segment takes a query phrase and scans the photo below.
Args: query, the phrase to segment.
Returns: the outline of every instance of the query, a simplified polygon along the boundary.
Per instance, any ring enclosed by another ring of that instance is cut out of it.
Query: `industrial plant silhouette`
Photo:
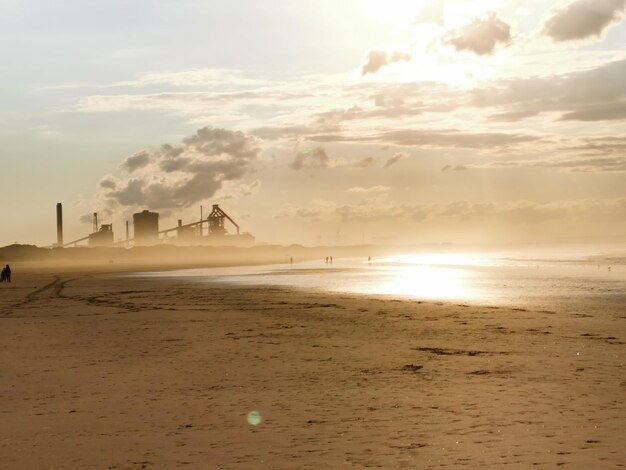
[[[133,214],[133,235],[131,239],[129,221],[126,221],[126,238],[115,241],[112,223],[98,225],[98,213],[93,213],[93,228],[91,233],[85,236],[69,242],[64,242],[63,225],[63,212],[61,203],[57,203],[56,207],[57,225],[57,243],[51,246],[59,248],[75,246],[85,242],[89,247],[140,246],[148,246],[155,245],[165,242],[178,245],[251,246],[255,243],[254,237],[249,233],[240,233],[240,226],[224,211],[217,204],[213,204],[211,213],[204,219],[202,206],[200,220],[186,224],[184,224],[180,218],[176,227],[159,230],[159,213],[146,210]],[[225,224],[226,220],[230,222],[236,230],[236,234],[229,234]]]

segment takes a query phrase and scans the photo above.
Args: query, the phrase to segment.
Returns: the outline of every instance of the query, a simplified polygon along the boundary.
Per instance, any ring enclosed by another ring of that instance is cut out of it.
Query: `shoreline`
[[[109,273],[81,272],[38,273],[33,270],[1,293],[0,340],[4,369],[0,387],[0,411],[5,425],[0,432],[0,458],[11,468],[317,468],[321,467],[454,468],[461,465],[527,468],[532,465],[598,468],[617,468],[626,460],[622,444],[626,422],[623,347],[626,336],[626,315],[619,311],[582,314],[559,309],[547,311],[312,292],[271,286],[201,285],[174,279],[120,278]],[[257,427],[247,423],[245,415],[256,410],[263,420]]]

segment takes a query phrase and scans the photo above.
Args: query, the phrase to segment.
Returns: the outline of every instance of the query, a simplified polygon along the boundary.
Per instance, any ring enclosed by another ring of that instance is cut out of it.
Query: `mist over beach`
[[[0,467],[10,469],[107,469],[530,468],[611,469],[625,467],[626,223],[626,0],[576,0],[472,2],[468,0],[159,1],[0,0],[3,72],[0,76],[0,418]]]

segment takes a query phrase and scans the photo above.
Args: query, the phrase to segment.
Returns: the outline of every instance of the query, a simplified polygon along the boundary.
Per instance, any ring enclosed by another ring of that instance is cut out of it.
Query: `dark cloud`
[[[621,102],[610,103],[599,105],[593,105],[581,107],[578,110],[566,113],[561,116],[560,120],[565,121],[598,121],[621,120],[626,119],[626,101]]]
[[[595,138],[586,138],[582,140],[574,145],[570,145],[561,149],[562,152],[575,153],[582,157],[596,157],[611,156],[626,157],[626,137],[597,137]]]
[[[388,158],[384,165],[384,168],[388,168],[397,163],[401,160],[409,156],[408,155],[408,154],[404,152],[399,152]]]
[[[161,209],[190,206],[194,203],[213,196],[228,181],[239,179],[249,172],[260,151],[253,138],[242,133],[228,130],[206,127],[200,129],[193,135],[186,138],[179,145],[164,145],[157,149],[144,151],[127,158],[122,166],[130,171],[128,161],[136,163],[130,165],[133,174],[125,181],[108,176],[101,181],[102,196],[108,205],[115,205]],[[139,163],[135,160],[137,156],[141,156]]]
[[[99,182],[99,186],[102,188],[109,189],[115,189],[116,187],[116,182],[113,178],[109,177],[105,177]]]
[[[458,51],[470,51],[478,55],[489,55],[493,53],[498,44],[508,45],[511,41],[510,26],[498,18],[496,14],[492,12],[486,18],[477,18],[471,23],[462,28],[452,31],[445,36],[444,42],[451,45]]]
[[[474,106],[500,108],[504,111],[491,116],[492,121],[511,122],[549,112],[560,114],[559,119],[566,120],[591,121],[618,120],[626,118],[626,60],[609,63],[591,70],[558,76],[531,78],[508,81],[492,88],[473,90],[471,100]]]
[[[547,21],[544,26],[544,33],[555,41],[560,42],[585,39],[591,37],[600,35],[608,26],[622,18],[623,12],[626,7],[626,0],[576,0],[567,6],[556,11]]]
[[[388,52],[379,50],[373,50],[368,53],[365,64],[363,65],[361,73],[364,75],[371,73],[375,73],[385,66],[394,63],[402,61],[408,61],[412,58],[410,54],[398,51],[394,51],[389,54]]]
[[[170,173],[178,171],[183,171],[189,166],[192,161],[190,158],[180,157],[174,157],[172,158],[166,158],[161,160],[159,164],[161,170],[167,173]]]
[[[131,156],[126,158],[122,164],[123,168],[130,173],[138,169],[147,165],[150,161],[150,155],[145,151],[141,151]]]
[[[317,147],[305,152],[299,152],[290,166],[293,170],[298,170],[306,168],[327,168],[330,160],[325,150],[321,147]]]

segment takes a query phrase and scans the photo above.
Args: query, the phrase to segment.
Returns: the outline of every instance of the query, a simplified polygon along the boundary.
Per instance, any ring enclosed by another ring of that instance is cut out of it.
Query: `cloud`
[[[242,185],[241,187],[241,191],[242,195],[246,196],[250,196],[255,194],[258,193],[259,189],[261,185],[261,181],[257,179],[252,182],[246,185]]]
[[[138,169],[147,165],[150,161],[150,155],[146,151],[142,151],[126,158],[122,164],[122,168],[123,168],[130,173]]]
[[[298,170],[306,168],[328,168],[330,160],[325,150],[321,147],[317,147],[305,152],[299,152],[290,166],[293,170]]]
[[[404,146],[430,148],[459,148],[493,150],[499,150],[541,140],[539,136],[523,134],[501,133],[469,133],[456,129],[434,129],[428,130],[406,129],[390,130],[376,134],[359,134],[355,133],[351,135],[338,134],[316,135],[306,139],[315,142],[347,142],[393,144],[399,146]]]
[[[581,140],[573,145],[560,149],[562,151],[570,153],[575,153],[583,157],[593,157],[616,156],[626,158],[626,137],[595,137],[593,138],[586,138]]]
[[[598,121],[621,120],[626,119],[626,101],[623,102],[609,103],[598,105],[591,105],[581,107],[575,111],[567,112],[561,116],[560,120],[565,121]]]
[[[462,28],[449,32],[444,39],[444,42],[451,45],[458,51],[470,51],[478,55],[492,55],[497,45],[498,44],[509,45],[511,41],[510,26],[498,18],[496,14],[492,12],[484,18],[477,18],[471,23]]]
[[[480,167],[487,168],[502,168],[523,167],[546,168],[557,169],[572,172],[587,173],[610,172],[622,172],[626,171],[626,156],[622,155],[609,156],[590,157],[578,156],[558,158],[554,158],[543,160],[526,160],[514,161],[492,162]]]
[[[302,93],[293,93],[276,90],[263,89],[245,91],[227,92],[170,92],[143,94],[126,94],[92,95],[82,98],[72,110],[80,112],[115,112],[145,110],[168,110],[191,115],[203,115],[211,112],[222,113],[231,110],[236,111],[238,106],[247,105],[251,103],[266,103],[297,102],[310,96]]]
[[[367,187],[359,187],[361,186],[354,187],[347,189],[347,192],[352,193],[375,193],[386,192],[390,190],[391,188],[387,186],[377,185],[379,186]]]
[[[362,75],[379,72],[378,71],[383,67],[390,64],[402,61],[408,61],[412,58],[410,54],[397,51],[393,51],[390,53],[380,50],[373,50],[368,53],[365,64],[363,66],[361,71]]]
[[[442,172],[451,171],[466,171],[468,168],[466,166],[462,165],[458,165],[454,166],[450,165],[445,165],[441,170]]]
[[[582,223],[601,222],[614,227],[616,221],[626,220],[626,198],[614,199],[586,199],[545,202],[526,200],[495,202],[479,202],[463,200],[439,203],[411,203],[372,199],[354,204],[341,204],[333,203],[311,204],[305,208],[291,207],[283,208],[276,217],[295,217],[334,224],[338,220],[343,222],[370,223],[374,221],[389,220],[404,224],[408,222],[423,222],[422,227],[429,230],[444,226],[447,234],[451,227],[461,227],[465,230],[474,229],[491,231],[494,227],[505,227],[515,232],[522,227],[538,228],[542,226],[550,226],[555,233],[568,234],[567,230],[563,231],[564,223],[580,228]]]
[[[104,178],[99,182],[99,186],[102,188],[109,189],[115,189],[117,185],[116,180],[109,176]]]
[[[626,0],[577,0],[558,10],[547,20],[544,26],[544,33],[555,41],[560,42],[579,40],[601,35],[604,30],[611,24],[620,20],[626,5]]]
[[[364,108],[357,106],[345,109],[337,109],[320,113],[317,116],[317,123],[329,126],[334,126],[345,121],[351,121],[373,119],[379,118],[395,120],[409,116],[416,116],[422,113],[424,106],[417,105],[413,106],[396,105],[394,106],[378,106],[375,108]]]
[[[354,163],[353,166],[359,168],[365,168],[374,166],[376,163],[376,159],[373,157],[366,157]]]
[[[397,163],[401,160],[409,156],[408,155],[408,154],[404,152],[398,152],[391,157],[385,162],[384,167],[384,168],[388,168]]]
[[[307,126],[309,125],[299,125],[295,126],[267,126],[255,128],[250,130],[249,133],[265,140],[274,140],[287,139],[311,136],[326,133],[338,132],[340,130],[339,126],[333,125]]]
[[[384,66],[388,64],[387,56],[387,52],[378,50],[373,50],[368,53],[367,59],[366,63],[362,66],[362,75],[365,75],[369,73],[375,73]]]
[[[431,147],[448,148],[470,148],[479,149],[502,148],[539,140],[539,137],[521,134],[493,133],[466,133],[455,129],[441,130],[422,130],[405,129],[401,130],[388,131],[378,136],[379,141],[405,146]]]
[[[86,214],[81,215],[79,219],[80,223],[87,224],[93,224],[93,218],[94,220],[93,213],[88,213]]]
[[[101,197],[108,206],[146,207],[153,209],[165,209],[177,207],[187,207],[197,202],[213,196],[228,182],[239,179],[249,172],[260,151],[254,138],[241,132],[205,127],[198,130],[195,134],[184,139],[177,145],[166,144],[156,149],[145,150],[125,159],[122,165],[127,174],[117,178],[110,175],[104,177],[100,182]]]
[[[600,121],[626,119],[626,59],[606,64],[594,69],[560,76],[528,78],[508,81],[494,87],[474,90],[471,98],[473,105],[481,107],[501,107],[503,111],[491,116],[491,120],[502,122],[511,122],[549,112],[561,114],[557,119],[573,121]]]

